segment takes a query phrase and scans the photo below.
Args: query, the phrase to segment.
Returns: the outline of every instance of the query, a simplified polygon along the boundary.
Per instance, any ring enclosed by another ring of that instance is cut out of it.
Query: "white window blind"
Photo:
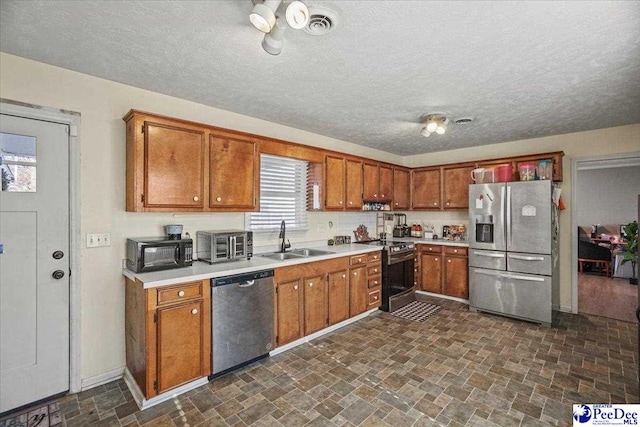
[[[307,162],[290,158],[261,154],[260,181],[260,211],[247,214],[249,230],[260,230],[279,229],[282,219],[286,222],[287,229],[306,228],[307,224],[306,206],[307,202]]]

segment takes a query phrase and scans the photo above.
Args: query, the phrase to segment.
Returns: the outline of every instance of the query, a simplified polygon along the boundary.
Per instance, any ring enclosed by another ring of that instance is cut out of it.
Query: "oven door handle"
[[[388,265],[399,263],[409,260],[413,259],[415,255],[414,256],[414,252],[410,252],[404,255],[397,255],[399,256],[392,255],[388,257]]]

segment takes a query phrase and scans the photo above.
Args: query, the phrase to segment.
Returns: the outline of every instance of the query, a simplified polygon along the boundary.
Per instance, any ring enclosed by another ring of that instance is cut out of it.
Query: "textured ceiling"
[[[215,1],[0,1],[0,50],[5,52],[88,74],[401,155],[408,155],[594,129],[640,122],[640,1],[593,2],[565,1],[476,2],[378,1],[307,1],[308,6],[319,5],[335,10],[340,24],[325,37],[287,29],[283,53],[273,57],[261,49],[262,34],[252,27],[247,17],[253,6],[251,0]],[[450,124],[446,135],[419,136],[421,115],[429,112],[446,112],[452,117],[475,116],[475,122],[465,125]]]

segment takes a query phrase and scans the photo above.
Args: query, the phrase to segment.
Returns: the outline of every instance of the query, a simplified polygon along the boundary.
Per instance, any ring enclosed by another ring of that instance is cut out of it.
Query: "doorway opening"
[[[572,224],[573,306],[574,312],[599,316],[636,323],[635,311],[638,303],[638,287],[630,284],[629,279],[632,275],[630,263],[621,264],[623,247],[623,226],[638,219],[638,189],[637,184],[640,180],[640,152],[631,154],[574,160],[574,180]]]

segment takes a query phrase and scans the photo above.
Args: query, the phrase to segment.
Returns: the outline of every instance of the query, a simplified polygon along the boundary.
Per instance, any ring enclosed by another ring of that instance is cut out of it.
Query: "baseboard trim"
[[[124,374],[124,380],[128,387],[134,399],[140,410],[144,410],[163,402],[172,399],[177,396],[191,390],[206,384],[209,382],[207,376],[183,385],[179,387],[169,390],[150,399],[146,399],[138,385],[129,370],[125,367]]]
[[[469,305],[469,300],[450,296],[441,294],[424,291],[418,290],[416,290],[415,293],[421,295],[430,296],[445,299],[451,300],[463,303]]]
[[[282,346],[278,347],[269,353],[269,356],[273,356],[281,353],[303,344],[307,343],[312,340],[341,328],[355,322],[368,316],[375,313],[380,312],[377,308],[365,312],[359,315],[358,315],[319,331]]]
[[[121,378],[123,377],[125,370],[124,366],[105,373],[84,379],[82,379],[81,384],[81,390],[83,391],[105,384]]]

